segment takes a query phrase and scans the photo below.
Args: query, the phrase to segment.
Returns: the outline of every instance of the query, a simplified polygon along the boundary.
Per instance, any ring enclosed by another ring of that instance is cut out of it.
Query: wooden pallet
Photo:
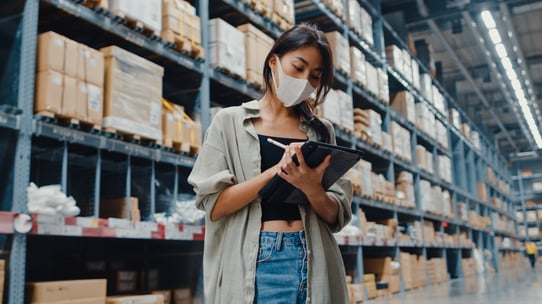
[[[114,11],[110,13],[114,16],[113,20],[124,24],[135,31],[140,32],[147,36],[157,38],[155,37],[160,37],[160,32],[153,29],[149,27],[141,21],[137,19],[127,15],[121,11]]]
[[[199,44],[192,43],[190,40],[183,37],[179,34],[171,30],[163,30],[160,35],[163,40],[167,42],[175,49],[179,51],[187,53],[192,58],[198,57],[203,58],[204,54],[203,47]]]
[[[102,129],[100,125],[78,119],[61,114],[49,111],[42,111],[35,113],[36,117],[41,120],[63,126],[81,130],[87,132],[95,134],[101,133]]]
[[[283,30],[286,30],[292,27],[293,25],[277,13],[272,13],[271,17],[270,18],[274,24],[275,23],[277,26],[277,27]]]
[[[227,68],[218,66],[213,67],[218,71],[233,78],[237,80],[244,80],[242,81],[246,80],[241,76],[237,74],[232,72],[232,71]]]
[[[104,14],[109,13],[108,6],[108,0],[84,0],[82,3],[83,6],[90,8],[94,10],[99,13],[103,13]]]
[[[148,138],[140,135],[127,132],[110,127],[104,127],[103,130],[106,136],[128,142],[145,146],[158,147],[159,145],[156,139]]]

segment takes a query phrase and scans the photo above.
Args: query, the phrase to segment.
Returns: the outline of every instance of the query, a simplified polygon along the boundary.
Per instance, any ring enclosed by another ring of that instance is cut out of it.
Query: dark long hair
[[[316,97],[314,101],[307,100],[294,107],[295,111],[300,115],[306,119],[310,127],[314,129],[318,135],[320,141],[326,142],[330,142],[330,132],[318,117],[314,113],[314,108],[323,101],[325,97],[331,88],[334,79],[333,72],[334,70],[331,50],[328,41],[323,32],[319,31],[315,25],[304,23],[295,25],[282,34],[276,41],[266,57],[263,72],[264,82],[266,91],[273,89],[272,82],[272,74],[269,65],[269,61],[272,56],[276,55],[280,58],[287,53],[303,47],[312,46],[317,48],[321,54],[323,62],[323,69],[318,87],[316,90]]]

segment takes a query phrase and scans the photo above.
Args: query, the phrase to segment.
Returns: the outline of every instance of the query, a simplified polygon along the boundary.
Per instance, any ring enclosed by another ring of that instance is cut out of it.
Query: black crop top
[[[261,171],[264,171],[278,163],[282,157],[284,153],[283,149],[272,144],[267,141],[267,138],[272,138],[286,145],[294,142],[305,141],[307,140],[305,139],[285,138],[261,135],[258,135],[260,144],[261,162]],[[295,220],[301,220],[301,218],[298,205],[294,204],[271,204],[262,199],[261,205],[262,207],[262,221],[275,220],[286,220],[290,221]]]

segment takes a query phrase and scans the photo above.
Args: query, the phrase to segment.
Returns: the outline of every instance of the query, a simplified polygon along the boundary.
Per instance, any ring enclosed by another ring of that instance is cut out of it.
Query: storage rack
[[[522,226],[522,229],[518,229],[518,238],[523,241],[534,241],[540,248],[542,239],[540,232],[535,235],[531,235],[528,230],[532,228],[540,230],[542,222],[542,205],[541,201],[542,197],[542,193],[534,183],[542,183],[542,169],[539,158],[528,158],[515,160],[513,168],[515,175],[513,176],[514,186],[514,203],[518,222],[518,226]],[[534,206],[531,205],[527,206],[528,201],[535,202]]]
[[[154,147],[148,147],[57,125],[33,117],[34,72],[37,33],[51,29],[94,48],[116,44],[165,67],[164,97],[184,106],[187,110],[199,113],[204,128],[210,124],[210,105],[231,106],[245,100],[260,97],[262,92],[247,82],[233,78],[217,69],[211,68],[207,62],[169,48],[156,37],[150,37],[130,28],[103,10],[84,7],[85,1],[53,0],[21,0],[12,6],[14,18],[6,18],[2,22],[16,26],[18,34],[13,36],[13,50],[21,50],[12,67],[18,76],[5,103],[22,112],[12,115],[11,107],[3,108],[0,114],[0,130],[16,140],[15,148],[3,144],[2,165],[8,164],[11,180],[3,181],[5,189],[1,216],[0,232],[10,236],[8,290],[7,299],[8,303],[23,303],[27,270],[27,247],[30,237],[40,242],[41,235],[80,238],[97,237],[113,239],[131,238],[140,240],[167,239],[188,242],[184,250],[200,252],[204,226],[185,226],[165,227],[147,222],[137,226],[126,226],[126,221],[108,221],[108,227],[95,227],[91,218],[86,229],[73,224],[83,218],[58,219],[54,217],[34,216],[33,236],[14,232],[13,221],[15,213],[26,213],[26,188],[33,177],[49,183],[59,183],[65,191],[79,191],[70,181],[70,175],[83,174],[91,186],[85,194],[91,202],[82,209],[82,216],[98,217],[100,195],[109,182],[119,182],[118,193],[128,197],[135,193],[145,195],[143,217],[146,221],[156,212],[158,191],[155,182],[167,180],[175,196],[179,192],[190,192],[186,177],[194,161],[194,156],[176,154]],[[426,103],[435,116],[447,126],[450,149],[446,149],[363,88],[356,84],[346,75],[336,73],[335,87],[345,90],[354,100],[383,114],[384,128],[393,120],[411,132],[413,153],[418,142],[430,148],[434,158],[438,153],[451,157],[453,165],[453,184],[443,181],[439,177],[420,170],[416,162],[408,163],[337,128],[338,143],[360,149],[381,168],[388,180],[393,182],[395,172],[405,170],[414,175],[417,207],[411,209],[370,198],[355,196],[353,208],[361,207],[396,219],[431,220],[438,230],[457,234],[466,230],[477,248],[490,250],[493,255],[493,266],[498,270],[499,251],[517,250],[517,248],[497,248],[494,243],[494,235],[515,238],[514,234],[493,229],[492,214],[502,215],[511,220],[515,220],[509,196],[486,181],[485,166],[493,168],[496,176],[511,183],[506,159],[497,153],[491,141],[484,137],[481,150],[476,149],[434,106],[385,60],[385,32],[396,38],[393,42],[405,48],[405,42],[382,16],[379,0],[359,2],[373,18],[374,47],[354,32],[321,1],[295,1],[297,7],[308,5],[301,13],[296,13],[296,20],[317,22],[323,30],[338,30],[363,51],[369,62],[384,69],[393,85],[410,91],[418,102]],[[348,273],[353,273],[355,282],[363,282],[363,260],[364,256],[381,254],[397,257],[401,250],[409,250],[425,256],[436,256],[446,258],[450,277],[462,277],[461,257],[472,256],[472,247],[467,244],[448,244],[392,239],[339,238]],[[199,0],[197,6],[202,25],[206,25],[209,18],[227,16],[226,21],[236,25],[249,21],[273,37],[277,37],[282,31],[267,18],[256,13],[245,2],[230,0]],[[420,207],[419,181],[426,180],[451,192],[455,219],[424,212]],[[458,218],[458,201],[466,202],[468,209],[490,217],[492,221],[487,229],[472,228],[469,223]],[[500,209],[476,197],[476,182],[484,183],[490,197],[495,196],[505,202],[505,209]],[[457,109],[472,128],[476,128],[437,81],[431,79],[445,97],[448,107]],[[31,161],[44,156],[50,164],[45,169],[51,173],[43,175],[32,170]],[[202,26],[202,42],[208,55],[208,30]],[[107,170],[115,163],[120,167],[113,173]],[[136,180],[143,186],[143,190],[132,187]],[[428,69],[418,62],[422,72]]]

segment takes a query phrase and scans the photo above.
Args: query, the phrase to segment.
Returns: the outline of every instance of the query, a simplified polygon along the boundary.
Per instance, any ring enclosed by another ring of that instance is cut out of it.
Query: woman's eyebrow
[[[295,58],[301,61],[306,65],[308,66],[309,65],[307,61],[302,57],[298,56],[295,57]],[[323,71],[323,67],[318,67],[314,70],[321,71],[319,72]]]

